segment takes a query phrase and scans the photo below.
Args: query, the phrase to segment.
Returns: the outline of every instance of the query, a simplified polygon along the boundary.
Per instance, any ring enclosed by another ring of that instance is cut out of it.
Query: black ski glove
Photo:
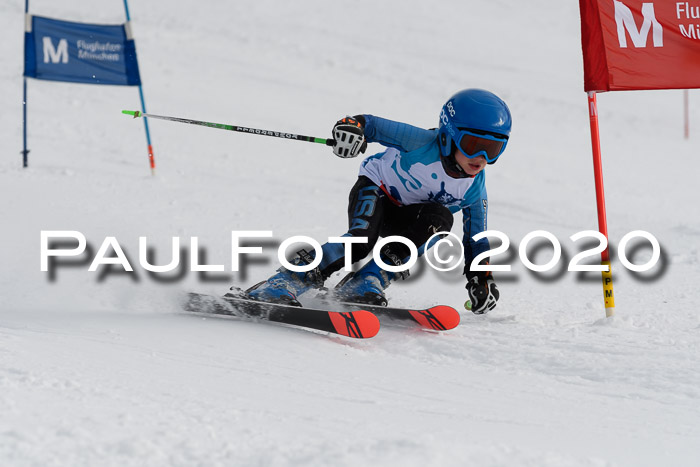
[[[332,132],[335,143],[333,150],[334,154],[342,158],[351,158],[355,157],[361,153],[364,153],[367,147],[367,143],[364,136],[364,130],[365,120],[362,114],[354,117],[346,117],[335,123]]]
[[[471,311],[475,314],[484,314],[496,307],[500,294],[490,271],[484,272],[482,271],[476,272],[466,271],[467,281],[466,287],[471,303]]]

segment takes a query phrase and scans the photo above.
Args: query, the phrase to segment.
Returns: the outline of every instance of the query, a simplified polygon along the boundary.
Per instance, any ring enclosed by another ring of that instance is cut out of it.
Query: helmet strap
[[[457,149],[453,141],[452,143],[450,155],[445,157],[443,156],[440,157],[443,167],[445,171],[450,177],[459,179],[460,178],[472,178],[475,176],[466,173],[457,162],[455,156]]]

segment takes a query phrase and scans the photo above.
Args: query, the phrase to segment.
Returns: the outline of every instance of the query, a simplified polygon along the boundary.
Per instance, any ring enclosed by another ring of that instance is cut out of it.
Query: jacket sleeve
[[[463,241],[465,256],[465,266],[468,269],[473,259],[481,253],[490,249],[488,238],[483,238],[475,242],[472,237],[477,234],[487,230],[488,199],[485,188],[482,188],[480,196],[476,201],[462,209],[463,219],[463,233],[464,231]]]
[[[411,151],[420,148],[433,141],[437,135],[436,130],[427,130],[410,125],[382,118],[367,114],[363,115],[365,120],[364,133],[368,143],[378,143],[388,147],[392,147],[404,151]]]

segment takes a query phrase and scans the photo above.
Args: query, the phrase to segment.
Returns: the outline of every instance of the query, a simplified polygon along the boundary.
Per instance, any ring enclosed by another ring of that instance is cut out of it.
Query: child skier
[[[474,313],[483,314],[494,308],[499,297],[499,292],[490,272],[475,272],[468,270],[473,258],[489,249],[488,239],[474,241],[472,237],[486,229],[487,205],[484,171],[486,164],[493,164],[504,151],[511,131],[511,115],[506,103],[488,90],[466,89],[455,94],[442,107],[438,129],[427,130],[369,115],[343,118],[334,125],[333,134],[336,141],[333,153],[342,158],[354,157],[365,151],[368,142],[380,143],[388,149],[363,160],[358,180],[350,192],[348,209],[349,229],[343,236],[368,237],[368,243],[353,244],[351,261],[355,263],[371,253],[379,237],[401,235],[421,247],[437,232],[449,232],[453,223],[453,214],[461,209],[463,217],[466,286]],[[251,299],[300,305],[296,297],[312,288],[321,287],[325,280],[345,265],[345,246],[340,243],[327,243],[322,246],[322,261],[318,267],[308,272],[294,272],[281,267],[277,274],[245,291]],[[334,293],[342,301],[387,305],[384,291],[391,281],[407,273],[393,273],[383,269],[372,259],[358,271],[337,286]],[[381,258],[385,264],[400,266],[410,255],[407,245],[395,242],[386,245],[381,251]],[[315,256],[302,249],[292,263],[298,265],[310,265]]]

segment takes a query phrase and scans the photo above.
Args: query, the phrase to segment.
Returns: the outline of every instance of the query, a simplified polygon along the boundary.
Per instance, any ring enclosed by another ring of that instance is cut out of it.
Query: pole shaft
[[[22,150],[23,158],[23,168],[28,167],[28,161],[27,138],[27,79],[25,76],[23,79],[23,152]]]
[[[689,139],[689,92],[686,88],[684,91],[684,135],[685,139]]]
[[[144,117],[144,124],[147,142],[147,146],[149,159],[149,163],[152,175],[155,175],[155,161],[148,123],[148,119]],[[146,108],[142,85],[138,84],[139,92],[143,113],[146,113]]]
[[[599,230],[607,239],[608,235],[606,215],[602,166],[598,118],[597,100],[595,92],[589,92],[588,96],[593,157],[594,172],[597,208]],[[606,247],[602,254],[602,261],[609,261],[609,251]]]
[[[26,75],[23,79],[23,152],[22,150],[23,158],[23,168],[28,167],[28,161],[27,138],[27,80]],[[29,10],[29,0],[25,0],[25,15],[27,15]],[[24,56],[26,60],[26,41],[25,39],[24,48]],[[25,66],[26,69],[26,63]]]
[[[144,118],[144,126],[146,135],[148,156],[149,158],[149,163],[152,175],[155,175],[155,160],[154,155],[147,118]],[[143,84],[139,84],[138,87],[141,104],[142,111],[145,115],[146,109],[145,100],[142,85]],[[128,0],[124,0],[124,5],[126,18],[127,22],[131,21],[129,9],[128,4]]]
[[[163,120],[172,121],[232,131],[267,136],[276,137],[285,139],[309,142],[322,144],[330,146],[334,145],[334,140],[320,138],[270,130],[264,130],[227,124],[216,123],[176,117],[166,116],[123,110],[122,113],[129,115],[133,115],[135,118],[140,117],[146,117]]]
[[[603,178],[598,117],[597,97],[595,92],[588,92],[588,100],[590,123],[594,172],[599,230],[608,241],[608,234],[605,203]],[[608,266],[607,271],[602,272],[606,317],[610,317],[614,315],[614,299],[612,279],[612,273],[609,254],[609,248],[606,246],[605,250],[601,253],[601,264]]]

